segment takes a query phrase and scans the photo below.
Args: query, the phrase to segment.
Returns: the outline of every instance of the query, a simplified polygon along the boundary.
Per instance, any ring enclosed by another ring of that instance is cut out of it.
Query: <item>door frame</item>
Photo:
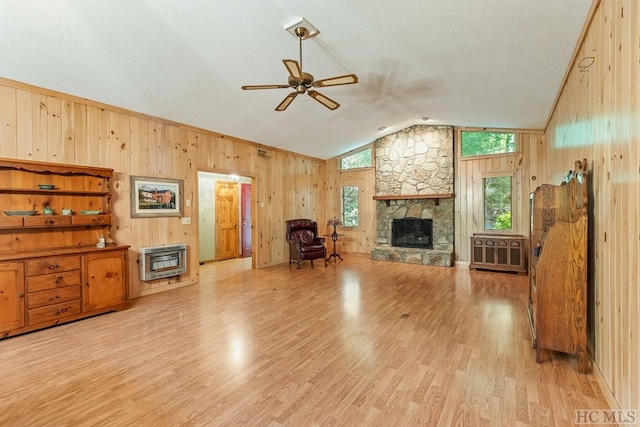
[[[252,188],[252,202],[255,208],[256,195],[258,191],[258,180],[256,174],[239,173],[225,169],[198,167],[196,170],[195,185],[197,193],[196,201],[199,201],[200,196],[199,173],[205,173],[223,175],[227,176],[232,175],[250,179]],[[199,202],[194,202],[192,206],[195,218],[196,246],[195,250],[196,254],[196,259],[199,265],[200,258],[199,254],[200,242],[200,226],[199,222],[200,212]],[[256,237],[258,235],[259,227],[257,217],[258,213],[258,209],[252,209],[251,216],[253,227],[251,232],[252,246],[255,247]],[[253,249],[251,257],[251,268],[255,270],[259,260],[259,252]]]
[[[251,183],[246,183],[240,182],[240,217],[241,221],[240,230],[240,249],[239,247],[240,257],[244,258],[252,256],[253,252],[253,237],[251,233],[253,229],[252,217],[254,208],[253,207],[253,189]],[[250,214],[248,218],[250,231],[246,233],[245,215],[248,208]],[[250,238],[250,247],[248,250],[245,246],[245,236],[248,234]],[[247,195],[248,190],[248,195],[249,205],[245,204],[245,199]],[[249,255],[245,254],[249,253]]]

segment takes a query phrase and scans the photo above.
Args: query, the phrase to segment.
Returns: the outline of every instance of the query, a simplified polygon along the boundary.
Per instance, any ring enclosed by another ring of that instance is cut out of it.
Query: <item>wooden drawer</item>
[[[59,257],[44,258],[28,261],[25,263],[26,267],[26,276],[32,276],[74,270],[80,270],[80,256],[61,256]]]
[[[75,300],[80,300],[81,296],[81,286],[71,286],[63,288],[27,294],[27,308],[30,309],[67,302]]]
[[[49,322],[53,321],[81,313],[81,300],[72,301],[28,310],[28,324],[32,325],[40,323]]]
[[[5,217],[0,217],[0,228],[7,228],[22,227],[23,225],[23,217],[17,216],[9,216]]]
[[[103,214],[99,215],[76,215],[71,217],[73,225],[104,225],[111,224],[111,215],[107,214]]]
[[[32,216],[24,217],[24,226],[28,227],[39,226],[58,226],[71,225],[71,217],[67,216],[45,215],[39,215],[37,216]]]
[[[79,270],[74,271],[62,272],[43,275],[28,277],[27,280],[27,292],[35,292],[60,288],[77,285],[81,285],[81,274]]]

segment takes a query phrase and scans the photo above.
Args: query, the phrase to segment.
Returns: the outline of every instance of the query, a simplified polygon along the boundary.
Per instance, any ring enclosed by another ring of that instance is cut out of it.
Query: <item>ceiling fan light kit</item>
[[[340,104],[324,95],[311,88],[354,84],[358,82],[358,77],[354,74],[350,74],[322,79],[316,81],[312,75],[303,71],[302,64],[302,41],[316,35],[320,32],[303,18],[293,23],[285,29],[295,35],[299,42],[299,60],[287,59],[283,59],[282,61],[289,74],[288,79],[288,84],[260,85],[247,85],[240,87],[244,90],[278,89],[285,88],[291,88],[295,90],[287,95],[274,110],[279,111],[285,111],[298,94],[302,94],[306,93],[312,98],[331,110],[337,109]],[[308,27],[312,28],[311,32]]]

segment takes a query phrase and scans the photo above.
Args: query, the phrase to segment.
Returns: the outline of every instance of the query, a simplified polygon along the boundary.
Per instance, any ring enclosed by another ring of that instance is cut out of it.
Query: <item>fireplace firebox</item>
[[[433,249],[433,219],[408,218],[396,219],[392,219],[392,246],[411,248]]]

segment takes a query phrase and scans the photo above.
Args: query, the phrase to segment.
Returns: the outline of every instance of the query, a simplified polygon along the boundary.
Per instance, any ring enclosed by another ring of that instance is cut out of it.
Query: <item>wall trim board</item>
[[[543,130],[546,135],[546,133],[549,125],[556,110],[559,101],[566,86],[572,70],[576,63],[580,51],[585,41],[588,32],[591,26],[597,10],[600,6],[601,0],[593,0],[592,5],[577,41],[559,87],[554,100],[552,107],[549,111],[544,129]]]

